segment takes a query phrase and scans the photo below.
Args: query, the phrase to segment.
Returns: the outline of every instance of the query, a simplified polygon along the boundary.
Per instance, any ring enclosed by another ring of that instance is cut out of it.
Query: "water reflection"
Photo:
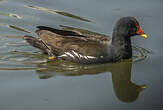
[[[27,30],[17,26],[8,24],[1,24],[0,22],[0,26],[5,27],[12,28],[10,29],[15,29],[15,30],[27,33],[33,33],[28,31]],[[23,37],[22,35],[21,38]],[[7,34],[7,36],[8,36],[8,35]]]
[[[111,71],[112,77],[112,81],[115,93],[118,99],[124,102],[131,102],[135,101],[138,97],[140,93],[146,86],[144,85],[138,85],[131,81],[131,76],[132,62],[133,61],[129,60],[123,62],[119,62],[114,64],[107,64],[89,65],[80,65],[73,63],[68,62],[60,60],[56,60],[55,62],[44,63],[36,65],[41,69],[36,70],[38,74],[41,79],[46,79],[51,77],[55,77],[57,75],[72,76],[89,75],[102,74],[105,72],[110,73]]]
[[[18,19],[22,19],[22,17],[17,14],[11,13],[1,13],[0,11],[0,16],[6,16]]]
[[[16,30],[28,33],[32,33],[24,29],[14,25],[8,25],[8,27]]]
[[[70,13],[56,10],[45,8],[36,6],[26,5],[25,6],[25,7],[37,10],[47,12],[49,13],[62,15],[68,17],[72,17],[70,18],[76,19],[87,22],[91,22],[91,21],[79,16],[73,15],[75,14],[70,14]]]
[[[4,1],[5,0],[0,0],[0,2]]]

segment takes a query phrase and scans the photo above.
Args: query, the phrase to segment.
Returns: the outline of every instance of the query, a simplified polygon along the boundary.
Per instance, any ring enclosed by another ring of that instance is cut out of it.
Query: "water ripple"
[[[18,19],[22,19],[23,18],[19,15],[14,13],[0,13],[0,16],[6,16]]]
[[[54,14],[57,14],[69,17],[83,21],[87,22],[91,22],[91,21],[86,19],[82,17],[77,16],[73,14],[71,14],[67,12],[60,11],[52,9],[45,8],[36,6],[29,5],[25,5],[25,7],[37,10],[46,12]]]

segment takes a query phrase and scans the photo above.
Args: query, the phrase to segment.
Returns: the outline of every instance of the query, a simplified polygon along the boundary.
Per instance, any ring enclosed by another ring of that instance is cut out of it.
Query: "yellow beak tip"
[[[143,89],[148,88],[146,87],[148,86],[144,85],[140,87]]]
[[[149,37],[145,34],[141,34],[140,36],[144,38],[145,38]]]

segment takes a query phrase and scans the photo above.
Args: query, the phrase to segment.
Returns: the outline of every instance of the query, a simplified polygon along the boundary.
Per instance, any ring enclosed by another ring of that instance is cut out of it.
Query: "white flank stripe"
[[[57,57],[67,57],[67,55],[65,54],[63,54],[59,56]]]
[[[87,56],[87,58],[93,59],[97,57],[90,56]]]
[[[79,57],[79,54],[74,51],[71,52],[73,52],[75,56]]]
[[[93,56],[83,56],[84,55],[78,54],[77,52],[74,51],[71,51],[72,53],[69,52],[65,52],[65,53],[57,57],[72,57],[73,59],[75,59],[75,56],[78,57],[80,59],[80,58],[84,58],[84,59],[88,60],[88,59],[95,59],[96,57]],[[72,53],[74,53],[72,54]],[[74,54],[74,55],[73,54]]]
[[[65,52],[65,54],[71,56],[69,57],[75,58],[71,53],[67,52]]]
[[[79,56],[81,59],[83,57],[80,53]]]

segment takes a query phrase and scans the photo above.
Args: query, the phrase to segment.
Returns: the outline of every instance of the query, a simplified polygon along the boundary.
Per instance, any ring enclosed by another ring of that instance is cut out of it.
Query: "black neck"
[[[119,57],[123,59],[127,59],[132,57],[132,49],[130,36],[122,35],[124,34],[119,34],[118,32],[114,31],[113,34],[112,38],[112,42],[113,50],[116,50],[112,53],[115,53],[115,55],[119,55],[115,57]]]

